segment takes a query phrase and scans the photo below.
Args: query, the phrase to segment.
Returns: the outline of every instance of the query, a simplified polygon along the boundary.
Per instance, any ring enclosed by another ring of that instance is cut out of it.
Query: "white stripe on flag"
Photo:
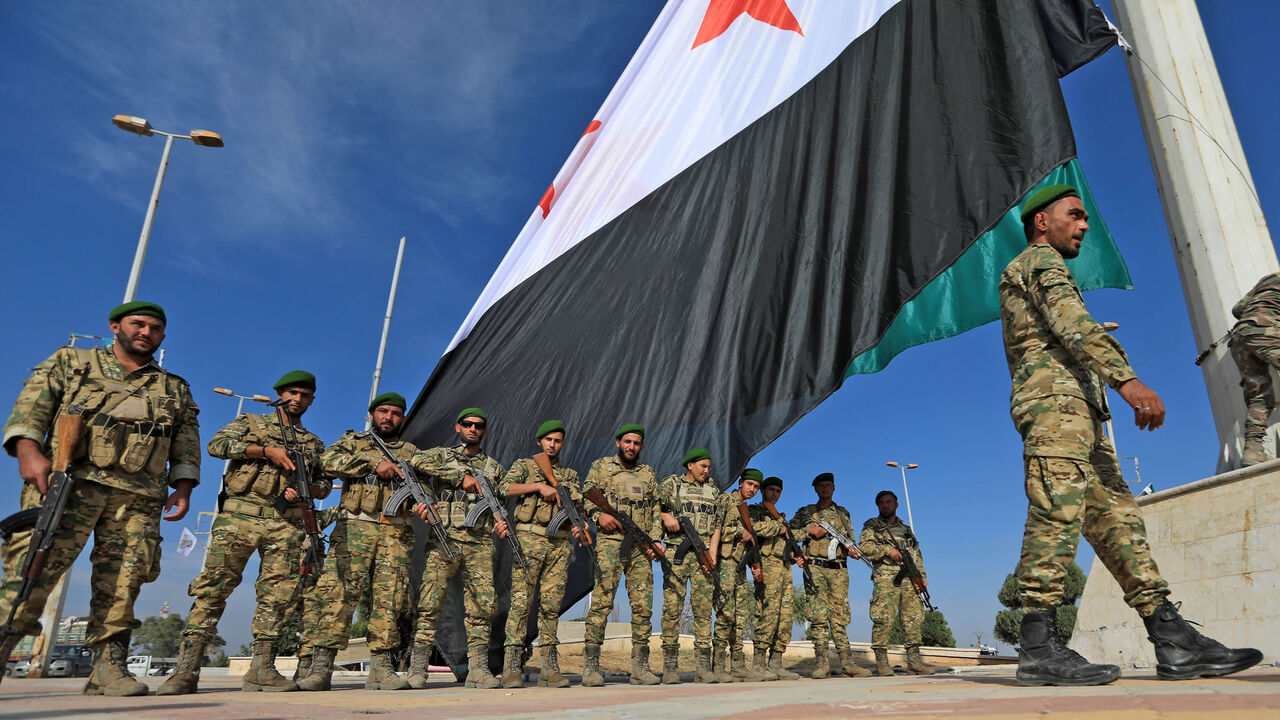
[[[177,553],[183,556],[189,556],[198,543],[196,536],[187,528],[183,527],[181,536],[178,542]]]

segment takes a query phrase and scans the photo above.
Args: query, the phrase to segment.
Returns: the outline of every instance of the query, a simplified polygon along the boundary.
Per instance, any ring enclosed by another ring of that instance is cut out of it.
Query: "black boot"
[[[1179,606],[1166,600],[1151,616],[1143,619],[1150,639],[1154,645],[1157,662],[1157,675],[1160,679],[1179,680],[1226,675],[1254,666],[1262,660],[1264,654],[1253,648],[1229,649],[1217,641],[1202,635],[1179,613]]]
[[[1120,677],[1120,668],[1114,665],[1090,663],[1077,653],[1069,649],[1059,637],[1055,610],[1024,612],[1021,625],[1021,640],[1017,678],[1020,685],[1029,686],[1049,685],[1060,686],[1087,686],[1111,683]]]

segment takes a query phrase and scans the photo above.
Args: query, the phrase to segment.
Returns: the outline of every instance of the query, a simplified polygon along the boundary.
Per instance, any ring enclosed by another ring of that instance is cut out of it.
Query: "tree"
[[[372,597],[371,588],[367,588],[362,592],[357,605],[355,613],[355,620],[351,623],[349,633],[350,638],[367,637],[369,619],[372,612]]]
[[[1018,591],[1018,584],[1015,575],[1009,573],[997,594],[998,601],[1007,609],[999,611],[995,619],[994,634],[1000,641],[1013,645],[1020,644],[1020,631],[1022,618],[1021,601]],[[1070,640],[1076,623],[1078,608],[1074,605],[1082,595],[1088,577],[1076,563],[1072,562],[1068,568],[1064,580],[1063,602],[1057,609],[1057,619],[1060,638],[1065,642]]]
[[[955,639],[942,611],[926,611],[921,628],[922,644],[934,647],[955,647]],[[905,640],[905,631],[899,615],[890,628],[888,643],[892,645],[903,644]]]
[[[204,665],[210,667],[229,667],[229,658],[225,652],[220,652]]]
[[[131,647],[134,652],[159,657],[177,657],[182,639],[182,633],[185,627],[184,618],[175,614],[171,614],[166,617],[151,616],[143,620],[140,626],[133,632]],[[227,641],[216,634],[206,645],[205,651],[206,659],[211,651],[220,650],[225,647]]]

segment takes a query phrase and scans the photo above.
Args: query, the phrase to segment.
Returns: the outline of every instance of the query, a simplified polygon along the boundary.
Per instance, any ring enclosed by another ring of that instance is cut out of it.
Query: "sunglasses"
[[[474,428],[482,430],[486,429],[486,423],[482,421],[473,421],[463,420],[458,423],[458,425],[464,428]]]

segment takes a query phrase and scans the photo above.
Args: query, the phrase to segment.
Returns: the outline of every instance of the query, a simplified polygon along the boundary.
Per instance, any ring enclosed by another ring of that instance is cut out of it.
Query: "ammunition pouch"
[[[373,473],[362,478],[344,481],[340,506],[345,510],[354,514],[375,515],[381,512],[386,499],[386,485]]]
[[[544,528],[549,524],[555,513],[556,508],[553,504],[543,500],[539,493],[530,493],[520,498],[515,510],[515,519],[517,523],[537,525]]]

